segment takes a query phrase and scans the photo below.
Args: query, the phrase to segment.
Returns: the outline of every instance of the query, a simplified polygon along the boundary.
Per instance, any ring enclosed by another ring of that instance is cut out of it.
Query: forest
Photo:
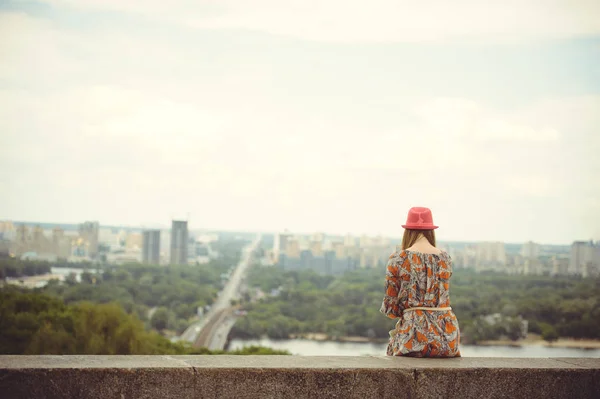
[[[63,283],[52,279],[45,287],[30,290],[6,284],[0,288],[0,354],[253,354],[287,354],[287,352],[254,347],[232,352],[210,351],[205,348],[192,348],[189,344],[171,342],[167,337],[177,335],[184,331],[197,316],[198,308],[202,309],[213,302],[224,283],[223,276],[238,262],[242,247],[248,242],[241,240],[229,240],[218,244],[217,249],[223,255],[205,265],[169,266],[130,264],[125,266],[76,264],[84,269],[79,283],[72,274]],[[50,273],[52,267],[64,267],[63,262],[52,263],[3,258],[0,262],[0,280],[9,277],[15,278]]]
[[[69,276],[64,284],[52,279],[48,285],[38,291],[60,298],[67,304],[85,301],[102,304],[110,302],[118,303],[128,314],[134,314],[149,327],[153,327],[164,335],[176,335],[184,331],[189,324],[190,319],[196,316],[198,309],[211,304],[224,284],[222,276],[237,264],[243,246],[248,243],[244,240],[229,240],[215,245],[221,256],[204,265],[169,266],[132,264],[123,266],[105,265],[92,266],[88,264],[81,275],[81,283],[77,283],[73,275]],[[24,261],[11,258],[0,259],[0,276],[10,277],[15,274],[22,276],[49,273],[51,267],[63,267],[63,263],[53,264],[45,262]]]
[[[529,276],[488,273],[478,274],[468,269],[454,270],[450,285],[451,303],[459,321],[464,342],[476,344],[481,341],[502,338],[516,340],[522,337],[522,322],[526,319],[529,333],[539,334],[549,342],[561,337],[600,339],[600,279],[589,279],[543,276]],[[357,270],[336,278],[317,274],[312,271],[286,271],[276,267],[265,270],[257,267],[250,271],[248,285],[267,294],[263,299],[246,303],[247,316],[237,322],[232,332],[234,338],[255,338],[266,335],[272,338],[283,338],[310,333],[323,333],[333,339],[350,336],[357,336],[386,340],[395,322],[383,316],[379,311],[383,295],[384,270],[372,269]]]
[[[198,315],[198,311],[212,304],[233,265],[237,264],[244,242],[231,242],[221,252],[223,256],[205,265],[181,266],[130,265],[118,266],[106,265],[83,271],[80,283],[71,277],[64,282],[51,281],[46,287],[28,290],[6,284],[0,290],[0,353],[127,354],[158,354],[213,353],[204,349],[196,349],[184,344],[172,342],[167,338],[181,334]],[[384,341],[395,323],[378,312],[383,294],[384,269],[361,269],[338,276],[321,275],[313,271],[287,271],[275,266],[268,267],[253,265],[246,279],[247,290],[240,304],[248,315],[239,318],[229,338],[257,338],[263,336],[280,339],[311,333],[322,333],[333,339],[355,336]],[[600,339],[600,279],[588,279],[542,276],[522,276],[488,273],[478,274],[468,269],[454,270],[451,282],[451,303],[460,323],[463,342],[476,344],[481,341],[505,338],[516,340],[522,337],[523,320],[527,323],[529,333],[535,333],[550,341],[563,337]],[[0,270],[5,278],[9,274],[32,275],[45,272],[54,265],[10,259],[0,259]],[[264,348],[250,348],[240,353],[277,353]]]
[[[204,348],[192,348],[189,344],[172,342],[155,331],[147,330],[141,320],[135,315],[129,314],[117,303],[94,304],[86,301],[66,305],[59,297],[33,292],[27,292],[15,287],[4,287],[0,292],[0,354],[60,354],[65,355],[78,354],[128,355],[141,354],[147,355],[168,354],[222,354],[227,352],[222,351],[211,351]],[[251,347],[226,353],[230,354],[288,354],[287,352],[258,347]]]

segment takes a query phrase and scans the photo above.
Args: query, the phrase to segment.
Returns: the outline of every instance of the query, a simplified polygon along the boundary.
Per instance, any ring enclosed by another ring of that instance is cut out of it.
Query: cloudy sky
[[[397,1],[163,0],[0,0],[0,219],[53,222],[99,220],[101,224],[168,225],[171,218],[190,215],[192,227],[255,230],[400,235],[409,206],[432,207],[440,238],[448,240],[500,240],[511,242],[569,243],[576,239],[600,239],[600,2],[593,0]]]

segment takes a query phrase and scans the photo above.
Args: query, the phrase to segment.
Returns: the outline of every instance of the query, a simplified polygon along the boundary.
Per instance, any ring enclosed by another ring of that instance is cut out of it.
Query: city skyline
[[[215,228],[208,226],[201,226],[190,224],[191,220],[181,220],[187,221],[189,226],[188,230],[190,234],[195,233],[216,232],[237,233],[241,233],[245,234],[249,233],[270,234],[274,235],[279,234],[287,234],[302,237],[310,237],[316,235],[322,235],[328,238],[342,238],[349,236],[357,239],[362,236],[372,238],[379,237],[396,240],[401,240],[404,229],[400,227],[400,233],[396,235],[375,234],[362,232],[335,232],[319,230],[303,231],[294,231],[289,229],[277,230],[241,229],[231,229]],[[446,239],[440,235],[438,229],[436,235],[437,241],[442,242],[468,243],[491,242],[501,242],[507,245],[519,245],[526,244],[531,242],[540,245],[563,246],[569,246],[576,242],[600,242],[600,240],[592,237],[575,238],[563,243],[553,243],[543,242],[534,238],[522,241],[500,240],[502,239],[480,240],[474,239],[458,240]],[[100,229],[120,229],[137,232],[151,231],[172,232],[172,222],[180,219],[173,219],[167,223],[157,223],[142,225],[127,225],[116,223],[103,224],[97,221]],[[54,227],[69,226],[73,232],[78,229],[82,222],[67,222],[29,221],[5,219],[0,219],[0,222],[9,222],[34,228],[40,225],[44,225],[46,229],[50,229]]]
[[[171,220],[173,212],[191,213],[195,225],[234,231],[309,231],[399,236],[410,206],[431,207],[441,240],[567,243],[577,240],[600,239],[600,134],[600,68],[600,3],[584,1],[508,1],[493,5],[469,1],[381,2],[371,5],[348,1],[286,3],[262,0],[248,4],[237,1],[175,2],[140,2],[48,0],[18,1],[0,2],[0,183],[0,218],[47,221],[99,220],[103,223],[153,227],[152,220]]]
[[[207,263],[219,255],[210,246],[211,242],[220,240],[220,234],[203,232],[198,236],[188,230],[188,221],[172,220],[171,229],[132,229],[128,231],[110,226],[102,228],[97,221],[86,221],[78,225],[29,225],[0,220],[0,253],[23,260],[61,260],[69,262],[91,261],[112,264],[140,263],[155,265],[198,265]],[[437,246],[452,257],[454,266],[458,268],[473,268],[477,273],[490,271],[510,274],[565,275],[579,275],[583,277],[600,275],[600,241],[575,241],[569,246],[546,245],[531,241],[515,245],[499,241],[467,242],[445,242],[440,240]],[[273,234],[272,249],[267,248],[262,263],[276,265],[288,270],[313,269],[326,274],[339,274],[359,268],[384,267],[392,250],[399,250],[399,241],[390,237],[378,236],[331,235],[321,232],[305,235],[287,231]],[[248,234],[240,232],[237,238]]]

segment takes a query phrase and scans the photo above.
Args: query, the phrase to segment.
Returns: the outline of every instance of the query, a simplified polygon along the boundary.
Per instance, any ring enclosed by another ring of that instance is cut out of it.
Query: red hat
[[[432,213],[430,209],[425,207],[414,207],[409,210],[406,224],[401,226],[406,229],[423,230],[428,230],[437,229],[438,227],[433,224],[433,220]]]

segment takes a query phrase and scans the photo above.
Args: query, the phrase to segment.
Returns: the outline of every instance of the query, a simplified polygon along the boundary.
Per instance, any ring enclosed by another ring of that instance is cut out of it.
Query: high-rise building
[[[3,239],[13,239],[16,231],[15,227],[13,223],[9,221],[0,221],[0,235],[1,235]]]
[[[347,234],[344,239],[344,245],[347,247],[353,247],[356,245],[356,241],[354,237],[349,234]]]
[[[299,258],[300,254],[300,243],[298,239],[294,237],[290,237],[287,241],[287,247],[285,253],[288,258]]]
[[[526,275],[542,275],[543,273],[543,265],[538,258],[528,258],[524,260],[523,269],[523,274]]]
[[[25,225],[18,225],[17,227],[16,238],[15,240],[18,244],[25,245],[27,242],[32,240],[28,227]]]
[[[87,221],[79,225],[79,236],[84,242],[87,247],[87,252],[89,256],[93,258],[97,256],[98,252],[99,232],[99,223],[97,222]]]
[[[279,256],[287,252],[288,240],[290,239],[290,235],[286,233],[277,233],[274,239],[273,254],[273,258],[274,262],[278,262]]]
[[[476,271],[487,270],[491,270],[504,271],[506,263],[506,252],[503,242],[482,242],[477,244],[476,261]]]
[[[182,265],[187,264],[188,254],[187,255],[188,239],[188,221],[180,221],[172,220],[170,250],[170,264],[175,265]]]
[[[334,242],[332,245],[332,249],[335,253],[336,258],[339,259],[343,259],[347,257],[347,254],[346,247],[343,242]]]
[[[53,253],[59,258],[68,258],[71,252],[71,238],[65,235],[64,230],[56,226],[52,231],[52,239]]]
[[[569,264],[568,259],[562,258],[556,257],[558,256],[553,256],[551,260],[551,267],[552,265],[551,275],[555,276],[558,275],[564,275],[568,274],[568,268]]]
[[[46,253],[51,251],[51,247],[47,238],[44,234],[44,230],[38,225],[33,228],[33,241],[28,249],[35,252],[40,253]]]
[[[14,237],[14,241],[11,246],[11,251],[19,256],[26,252],[31,250],[32,245],[33,241],[33,236],[29,228],[25,225],[21,224],[16,226],[16,232]]]
[[[521,256],[522,256],[527,259],[528,258],[537,258],[539,257],[540,249],[540,245],[531,241],[524,243],[521,249]]]
[[[372,241],[371,238],[366,235],[362,235],[359,240],[359,245],[361,248],[365,248],[371,246]]]
[[[310,244],[310,249],[313,255],[316,256],[323,256],[323,245],[322,241],[311,241]]]
[[[311,237],[311,241],[317,241],[321,242],[325,241],[325,234],[320,232],[316,232],[318,233],[314,233]]]
[[[147,230],[143,232],[142,255],[142,262],[146,264],[152,264],[156,265],[160,263],[160,230]]]
[[[590,275],[598,274],[600,267],[600,253],[599,249],[592,241],[588,242],[582,241],[577,241],[572,244],[568,270],[569,274],[574,274],[586,277]]]
[[[143,238],[142,234],[138,233],[128,233],[125,239],[125,247],[128,249],[139,249],[143,247]]]

